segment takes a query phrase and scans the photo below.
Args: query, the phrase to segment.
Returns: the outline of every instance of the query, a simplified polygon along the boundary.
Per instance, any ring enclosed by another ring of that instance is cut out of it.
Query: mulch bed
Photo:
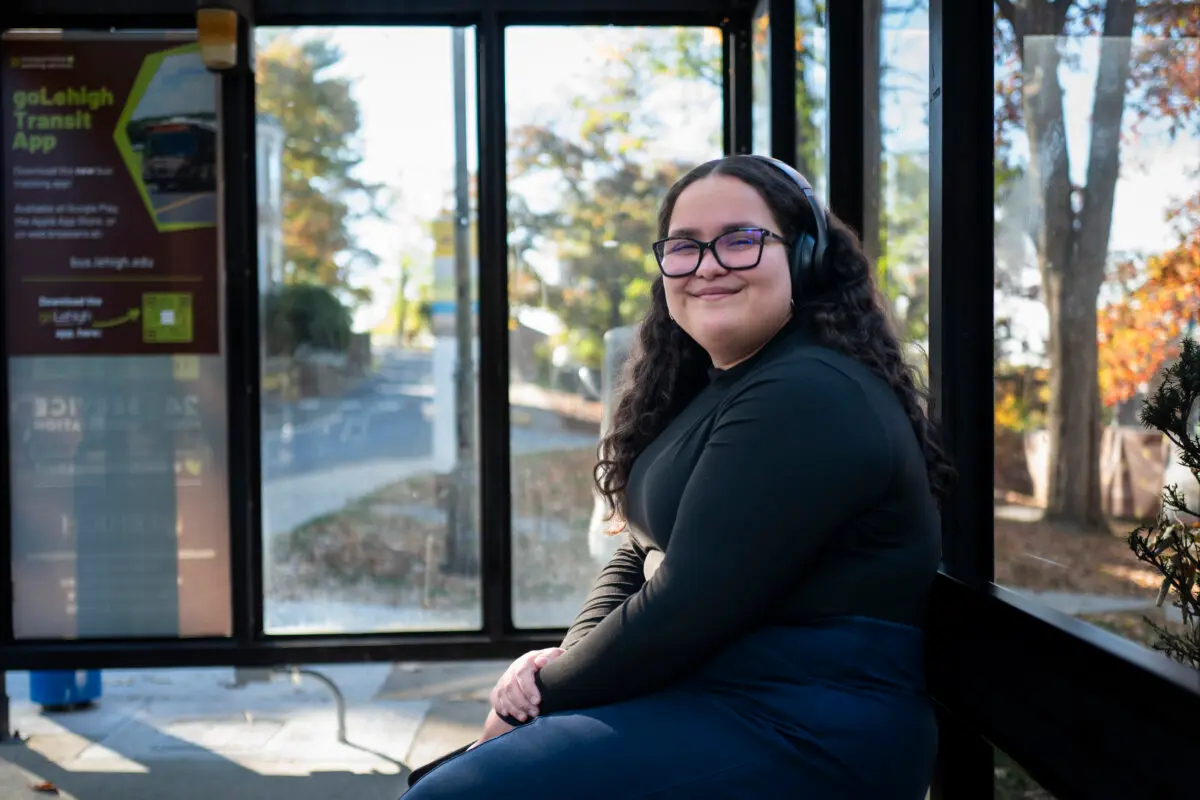
[[[1135,558],[1125,538],[1137,523],[1117,521],[1111,522],[1107,529],[1088,532],[1063,529],[1045,521],[1023,522],[997,518],[995,522],[995,560],[996,584],[1035,591],[1057,591],[1129,598],[1154,598],[1161,581],[1159,574]]]
[[[478,604],[479,577],[444,574],[440,567],[447,544],[447,515],[451,476],[417,475],[388,485],[350,502],[345,508],[309,522],[278,538],[274,548],[269,590],[273,599],[296,599],[329,593],[341,600],[394,605],[422,605],[430,607],[474,607]],[[587,532],[593,506],[591,471],[596,457],[592,448],[517,455],[513,459],[513,545],[514,594],[523,599],[554,598],[591,584],[598,569],[587,550]]]
[[[1152,607],[1161,585],[1161,578],[1157,572],[1135,558],[1124,538],[1139,524],[1131,521],[1110,521],[1104,529],[1089,531],[1067,530],[1043,521],[1023,522],[999,518],[995,520],[995,582],[1000,585],[1032,591],[1054,591],[1143,600],[1147,602],[1147,610],[1082,614],[1079,618],[1152,649],[1158,636],[1145,620],[1148,616],[1171,631],[1182,633],[1183,626]],[[1164,603],[1164,610],[1172,607],[1175,599],[1172,595]]]

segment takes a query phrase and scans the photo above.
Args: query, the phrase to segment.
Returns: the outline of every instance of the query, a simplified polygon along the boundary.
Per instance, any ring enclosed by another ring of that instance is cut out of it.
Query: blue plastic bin
[[[55,671],[30,671],[30,697],[33,702],[46,707],[76,706],[93,702],[102,695],[102,670],[57,670]]]

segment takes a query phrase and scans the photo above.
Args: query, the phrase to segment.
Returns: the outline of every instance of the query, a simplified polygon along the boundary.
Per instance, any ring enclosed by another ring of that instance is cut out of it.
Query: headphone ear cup
[[[812,281],[813,257],[816,242],[812,237],[806,234],[801,234],[797,239],[792,249],[791,267],[793,286],[793,295],[800,295]]]

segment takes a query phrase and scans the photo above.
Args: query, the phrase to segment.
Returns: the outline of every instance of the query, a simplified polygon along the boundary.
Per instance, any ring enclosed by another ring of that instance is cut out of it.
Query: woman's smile
[[[697,291],[689,293],[695,298],[704,302],[717,302],[735,295],[741,292],[742,287],[733,288],[731,287],[704,287]]]

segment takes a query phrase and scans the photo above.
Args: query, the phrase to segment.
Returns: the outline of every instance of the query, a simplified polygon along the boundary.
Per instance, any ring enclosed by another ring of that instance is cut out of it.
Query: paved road
[[[215,224],[217,211],[216,192],[149,192],[150,200],[160,224],[201,223]]]
[[[262,430],[263,479],[267,480],[316,473],[338,466],[381,459],[427,459],[433,455],[433,402],[446,402],[434,396],[431,355],[414,351],[388,351],[381,355],[378,372],[344,396],[308,399],[288,404],[264,402]],[[514,453],[545,449],[595,446],[594,437],[562,430],[553,414],[533,414],[530,427],[513,427],[512,446]]]

